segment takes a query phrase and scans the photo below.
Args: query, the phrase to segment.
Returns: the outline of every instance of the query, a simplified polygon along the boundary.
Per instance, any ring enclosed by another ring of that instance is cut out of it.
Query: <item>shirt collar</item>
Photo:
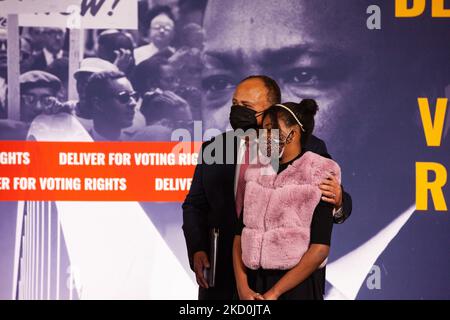
[[[44,47],[43,49],[43,53],[46,61],[48,66],[49,65],[55,60],[55,59],[53,54]],[[63,57],[63,50],[60,50],[56,55],[56,59],[59,59]]]

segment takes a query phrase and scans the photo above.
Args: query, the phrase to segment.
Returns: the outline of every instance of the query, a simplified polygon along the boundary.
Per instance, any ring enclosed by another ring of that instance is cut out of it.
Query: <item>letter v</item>
[[[448,99],[446,98],[438,98],[437,101],[435,115],[432,121],[430,108],[428,98],[418,98],[418,102],[425,136],[428,147],[440,147],[442,138]]]

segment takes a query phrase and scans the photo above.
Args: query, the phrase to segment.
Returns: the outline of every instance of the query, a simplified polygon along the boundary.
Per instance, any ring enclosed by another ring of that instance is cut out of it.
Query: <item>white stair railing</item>
[[[52,207],[55,207],[55,203],[43,201],[28,201],[19,203],[17,215],[16,245],[12,299],[29,300],[55,299],[59,300],[60,298],[69,299],[74,297],[74,292],[72,287],[61,287],[61,277],[60,270],[64,269],[68,263],[66,258],[61,264],[61,255],[68,256],[64,245],[62,247],[61,228],[57,211],[52,215]],[[52,247],[52,242],[56,242],[56,248]],[[53,234],[57,235],[56,240],[52,238]],[[55,275],[52,274],[52,270],[56,271]],[[53,221],[52,217],[57,217]]]

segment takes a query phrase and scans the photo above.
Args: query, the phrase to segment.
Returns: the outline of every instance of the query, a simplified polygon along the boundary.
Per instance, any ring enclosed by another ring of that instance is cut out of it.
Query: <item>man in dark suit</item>
[[[64,57],[67,59],[68,55],[63,49],[64,48],[65,34],[64,30],[57,28],[44,28],[43,35],[43,49],[39,52],[33,55],[31,59],[30,70],[40,70],[44,71],[56,60],[60,59]]]
[[[190,264],[199,285],[199,300],[237,298],[232,260],[232,247],[235,227],[237,222],[237,214],[235,194],[236,186],[240,183],[236,181],[237,157],[240,141],[233,131],[228,131],[203,144],[201,155],[202,162],[197,165],[190,190],[183,204],[183,229],[186,241]],[[235,108],[244,108],[250,113],[250,117],[234,117],[232,113],[230,119],[234,129],[245,129],[261,127],[261,113],[275,103],[280,103],[281,97],[280,89],[274,80],[265,76],[253,76],[245,79],[237,86],[233,98],[234,110],[243,111]],[[350,195],[345,193],[335,178],[331,177],[320,186],[323,193],[322,199],[333,204],[336,208],[335,223],[342,223],[351,214],[352,202]],[[218,255],[216,267],[216,279],[214,288],[209,288],[203,273],[210,265],[208,254],[210,247],[210,240],[209,233],[212,228],[217,228],[219,232]],[[307,150],[329,157],[325,143],[313,135],[306,147]],[[215,162],[211,163],[205,161],[205,149],[216,149]],[[233,148],[226,148],[231,141]],[[228,158],[235,159],[230,164]]]

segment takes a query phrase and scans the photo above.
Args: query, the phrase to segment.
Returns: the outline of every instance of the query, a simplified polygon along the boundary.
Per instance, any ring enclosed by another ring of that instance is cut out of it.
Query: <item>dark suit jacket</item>
[[[40,52],[33,55],[31,59],[33,60],[28,68],[28,70],[38,70],[47,71],[48,66],[43,51],[40,51]],[[63,57],[68,57],[68,54],[65,50],[63,53]]]
[[[313,135],[309,139],[305,147],[306,151],[311,151],[324,157],[332,159],[331,155],[328,152],[325,142]],[[352,199],[350,195],[345,191],[342,185],[343,199],[342,217],[335,217],[334,222],[338,224],[342,223],[351,215],[352,209]]]
[[[40,70],[44,71],[46,70],[48,66],[43,52],[42,51],[32,56],[32,62],[30,68],[30,70]]]
[[[207,290],[200,288],[199,299],[232,299],[236,297],[236,293],[232,259],[232,249],[236,225],[238,221],[235,206],[234,184],[238,141],[233,132],[227,132],[202,145],[202,155],[206,147],[213,147],[212,143],[217,143],[217,152],[222,151],[221,159],[223,164],[214,163],[210,164],[199,163],[196,167],[190,190],[182,206],[183,210],[183,227],[191,268],[193,268],[193,256],[195,252],[204,251],[208,253],[210,249],[209,232],[211,228],[219,228],[219,235],[218,260],[216,274],[216,286]],[[316,137],[312,136],[306,147],[307,150],[329,157],[325,143]],[[226,164],[227,156],[226,143],[220,144],[220,138],[232,143],[232,156],[228,152],[228,157],[231,163]],[[344,199],[344,203],[350,201],[350,206],[346,203],[346,210],[351,209],[351,198],[348,194]],[[348,217],[351,212],[346,212]]]

